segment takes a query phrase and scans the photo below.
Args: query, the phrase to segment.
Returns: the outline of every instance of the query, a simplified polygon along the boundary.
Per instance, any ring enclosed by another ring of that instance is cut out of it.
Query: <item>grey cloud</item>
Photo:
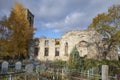
[[[107,12],[108,8],[114,4],[116,4],[120,3],[120,0],[17,0],[20,2],[27,8],[35,15],[35,27],[38,28],[38,32],[39,31],[43,29],[52,29],[56,32],[63,32],[74,29],[83,29],[87,28],[87,27],[91,22],[94,17],[99,13]],[[13,0],[0,0],[0,12],[2,12],[2,14],[6,14],[11,11],[10,10],[13,4]],[[2,16],[0,13],[0,17]],[[77,16],[74,15],[76,14]],[[8,3],[10,4],[7,4]],[[36,32],[37,34],[37,31]]]
[[[84,27],[85,21],[83,19],[85,15],[86,14],[82,13],[75,12],[71,14],[70,14],[65,17],[66,18],[60,21],[57,21],[52,23],[48,23],[44,25],[48,28],[54,28],[54,31],[57,32],[63,32],[75,29],[81,29],[79,28],[84,29]],[[56,26],[57,26],[57,27],[56,28]]]
[[[72,0],[68,2],[67,11],[69,11],[69,13],[76,12],[76,11],[80,13],[82,13],[82,12],[86,14],[86,15],[79,17],[74,21],[73,20],[73,18],[69,19],[72,20],[73,22],[70,22],[70,20],[68,24],[64,22],[64,20],[62,21],[57,21],[53,23],[52,22],[48,24],[49,27],[48,28],[52,27],[56,27],[55,31],[60,32],[60,31],[64,31],[64,32],[68,30],[79,29],[83,29],[87,28],[87,27],[95,16],[99,13],[102,13],[107,11],[109,7],[113,5],[114,4],[118,4],[116,3],[120,2],[119,0],[113,1],[115,0],[107,1],[101,1],[97,0],[99,1],[91,0],[88,1],[84,0],[85,1],[81,0],[83,1],[79,0],[80,1],[76,0],[78,1],[74,0],[75,1]],[[66,11],[66,16],[70,16],[69,15]],[[63,18],[65,19],[65,17]]]
[[[13,5],[13,0],[0,0],[0,19],[4,16],[8,16],[10,12],[11,8]]]
[[[8,9],[12,7],[13,3],[13,0],[0,0],[0,10],[4,9]]]

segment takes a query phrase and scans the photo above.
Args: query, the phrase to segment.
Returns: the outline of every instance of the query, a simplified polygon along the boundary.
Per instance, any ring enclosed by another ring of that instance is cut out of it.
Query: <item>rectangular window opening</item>
[[[60,45],[60,40],[59,39],[55,39],[55,45]]]
[[[45,46],[49,46],[49,40],[45,40]]]
[[[49,48],[45,48],[45,51],[44,54],[45,52],[44,56],[49,56]]]
[[[55,56],[59,56],[59,48],[55,48]]]

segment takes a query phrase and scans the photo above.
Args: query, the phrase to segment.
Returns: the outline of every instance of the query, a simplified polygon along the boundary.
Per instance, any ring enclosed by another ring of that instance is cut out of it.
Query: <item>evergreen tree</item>
[[[76,47],[75,46],[70,54],[68,62],[68,69],[79,69],[79,71],[81,67],[80,64],[81,66],[80,62],[81,63],[80,59],[79,52],[78,52]]]

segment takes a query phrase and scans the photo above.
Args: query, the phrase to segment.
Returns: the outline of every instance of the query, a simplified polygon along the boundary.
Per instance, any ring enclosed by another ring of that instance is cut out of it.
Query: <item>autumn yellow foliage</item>
[[[0,28],[4,28],[3,31],[0,32],[1,34],[4,30],[8,30],[6,32],[7,35],[4,34],[5,37],[2,37],[0,41],[3,41],[0,43],[0,47],[3,49],[1,49],[1,53],[7,54],[6,53],[8,54],[6,55],[14,56],[20,54],[24,54],[25,56],[28,52],[28,46],[29,42],[33,37],[33,33],[34,29],[33,26],[30,25],[26,15],[26,8],[23,8],[25,7],[21,4],[17,2],[15,2],[14,7],[12,9],[9,17],[1,20],[0,23]]]

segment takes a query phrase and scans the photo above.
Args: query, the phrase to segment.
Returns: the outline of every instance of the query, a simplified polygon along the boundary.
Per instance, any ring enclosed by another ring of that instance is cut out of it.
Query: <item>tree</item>
[[[113,50],[113,48],[116,49],[116,46],[120,45],[120,5],[113,5],[113,6],[109,8],[107,13],[98,14],[93,20],[93,21],[88,28],[88,29],[92,30],[91,29],[97,30],[102,36],[104,40],[105,44],[103,46],[104,48],[102,52],[102,55],[105,56],[104,58],[106,58],[107,54],[108,55],[112,48]]]
[[[100,61],[92,59],[84,59],[84,70],[88,70],[95,67],[99,67],[98,66],[100,63]]]
[[[68,62],[68,68],[71,69],[79,69],[80,71],[80,66],[81,68],[80,64],[81,65],[80,63],[80,59],[79,52],[78,52],[76,47],[75,46],[70,54],[70,56]]]
[[[8,22],[8,21],[6,16],[4,16],[0,22],[0,54],[1,56],[6,55],[8,55],[7,51],[9,47],[8,44],[9,42],[8,41],[11,36],[10,37],[10,32],[6,27],[8,24],[5,23]],[[5,55],[5,53],[6,53],[6,54]]]
[[[0,21],[1,23],[0,22],[0,27],[5,29],[6,31],[7,29],[7,33],[10,33],[4,38],[3,42],[6,41],[7,43],[1,46],[0,47],[3,47],[8,46],[3,50],[1,51],[7,51],[5,52],[14,57],[15,55],[19,55],[21,54],[26,55],[28,50],[27,51],[29,41],[32,39],[33,35],[34,28],[30,25],[28,20],[27,19],[26,12],[25,14],[25,9],[22,4],[21,4],[17,2],[15,2],[15,4],[12,10],[10,15],[7,19],[3,19]],[[1,31],[0,33],[1,35]]]

